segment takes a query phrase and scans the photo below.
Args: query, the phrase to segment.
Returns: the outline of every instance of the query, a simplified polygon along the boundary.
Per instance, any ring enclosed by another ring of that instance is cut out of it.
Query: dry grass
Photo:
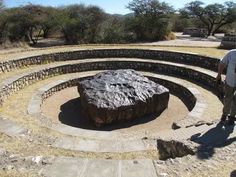
[[[15,139],[7,136],[3,134],[0,134],[0,142],[4,143],[1,143],[1,147],[7,149],[9,153],[15,154],[19,154],[26,157],[29,156],[38,156],[51,157],[49,156],[59,157],[63,156],[68,157],[73,157],[93,159],[104,159],[123,160],[144,159],[152,159],[154,160],[159,158],[159,154],[158,151],[154,150],[140,151],[136,152],[116,153],[104,153],[92,152],[74,151],[51,147],[47,145],[41,144],[35,144],[23,139]]]
[[[126,48],[153,49],[157,49],[171,51],[176,51],[194,53],[201,55],[209,56],[213,57],[220,58],[227,52],[227,50],[215,48],[194,47],[176,47],[149,45],[137,45],[131,44],[133,45],[79,45],[65,46],[61,46],[45,48],[39,48],[35,49],[35,48],[24,49],[24,48],[20,49],[18,48],[14,50],[14,49],[3,51],[0,50],[0,60],[4,61],[5,60],[9,60],[24,57],[36,55],[45,54],[56,52],[63,52],[72,50],[93,49],[100,48],[98,49],[107,48]]]
[[[195,53],[200,55],[213,57],[217,58],[221,58],[225,55],[228,50],[215,48],[207,48],[191,47],[158,47],[161,49],[166,50],[177,51],[189,53]]]
[[[236,165],[232,162],[226,162],[218,165],[217,168],[209,168],[208,171],[204,171],[198,170],[190,173],[186,171],[186,175],[181,176],[184,177],[236,177]]]
[[[13,170],[9,171],[1,171],[0,169],[0,177],[40,177],[40,176],[34,173],[27,173],[29,172],[26,173]]]

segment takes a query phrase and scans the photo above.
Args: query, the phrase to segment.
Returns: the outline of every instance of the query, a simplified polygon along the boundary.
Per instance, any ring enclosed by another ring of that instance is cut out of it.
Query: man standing
[[[235,118],[236,112],[236,49],[232,49],[234,50],[230,50],[221,60],[218,67],[218,74],[216,78],[216,79],[219,83],[221,80],[221,75],[226,67],[227,71],[225,85],[225,90],[224,103],[223,112],[220,123],[224,124],[226,122],[227,118],[229,119],[228,123],[230,124],[228,125],[234,125]]]

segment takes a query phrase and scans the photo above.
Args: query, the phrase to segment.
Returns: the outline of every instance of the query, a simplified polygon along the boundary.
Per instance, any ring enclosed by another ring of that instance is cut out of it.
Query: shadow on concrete
[[[89,120],[82,116],[81,104],[80,103],[80,98],[76,98],[76,99],[69,100],[69,101],[65,103],[60,107],[59,120],[62,124],[66,124],[66,125],[78,128],[93,130],[104,131],[110,131],[119,129],[128,128],[139,124],[143,124],[155,119],[159,116],[160,116],[161,113],[147,116],[129,121],[116,123],[99,128],[95,126],[91,120]]]
[[[236,170],[235,170],[231,172],[230,177],[236,177]]]
[[[192,136],[191,138],[191,142],[192,141],[199,144],[198,148],[197,149],[197,155],[199,159],[207,159],[211,158],[214,154],[215,152],[215,148],[218,148],[223,147],[229,145],[235,141],[236,141],[236,137],[230,138],[229,139],[230,134],[234,131],[234,125],[228,125],[224,126],[220,124],[217,124],[216,126],[205,133],[206,134],[201,135],[200,133]]]

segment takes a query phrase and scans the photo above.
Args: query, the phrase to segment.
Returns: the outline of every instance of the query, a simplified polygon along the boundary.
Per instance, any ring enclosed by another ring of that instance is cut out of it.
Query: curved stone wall
[[[73,78],[66,80],[59,80],[42,87],[39,89],[37,91],[33,96],[31,100],[28,105],[27,111],[29,115],[33,116],[40,126],[44,126],[50,128],[54,127],[58,127],[59,129],[66,129],[68,130],[72,128],[62,124],[61,123],[59,127],[58,126],[57,124],[52,122],[52,121],[42,114],[41,110],[41,106],[44,101],[55,93],[67,88],[77,86],[79,81],[86,78],[90,77],[92,76],[87,76],[85,77]],[[191,118],[190,114],[194,113],[198,107],[198,103],[199,103],[197,99],[198,95],[197,95],[191,91],[191,89],[184,87],[181,83],[177,83],[172,81],[162,79],[155,77],[145,76],[147,77],[155,82],[157,82],[167,87],[170,91],[170,93],[180,98],[184,103],[188,109],[190,111],[188,115],[189,119]],[[193,118],[197,118],[199,117],[195,117]]]
[[[147,77],[151,80],[166,87],[170,90],[170,93],[180,98],[184,103],[190,112],[192,110],[196,102],[196,98],[188,89],[184,87],[179,84],[175,83],[174,82],[158,78],[152,77]],[[43,92],[41,96],[43,101],[49,97],[53,94],[66,88],[76,86],[78,85],[78,82],[85,78],[84,76],[84,78],[80,78],[74,79],[67,81],[61,83],[50,88],[49,88]],[[88,76],[87,78],[89,78]]]
[[[48,68],[38,71],[26,74],[27,75],[20,76],[15,79],[11,79],[4,84],[0,90],[0,104],[2,104],[5,98],[12,93],[21,89],[37,81],[50,77],[57,75],[95,70],[121,69],[133,69],[139,71],[144,71],[156,73],[165,74],[171,76],[183,78],[190,81],[195,82],[209,88],[212,92],[216,91],[216,82],[215,78],[211,76],[192,69],[187,68],[174,65],[157,63],[147,62],[135,61],[137,62],[129,61],[103,61],[101,62],[92,62],[73,64],[62,65],[56,67]]]
[[[8,72],[15,69],[30,65],[35,65],[42,64],[59,61],[78,60],[82,59],[95,58],[122,58],[120,57],[129,58],[135,58],[150,59],[163,61],[167,61],[197,66],[208,69],[208,70],[217,71],[217,67],[219,60],[214,58],[192,54],[188,54],[184,53],[167,51],[157,50],[132,49],[131,49],[98,49],[94,50],[83,50],[68,52],[63,52],[36,56],[19,59],[1,62],[0,63],[0,72]]]
[[[116,131],[112,132],[91,131],[86,129],[81,129],[60,124],[52,124],[46,121],[44,115],[36,115],[27,116],[25,110],[25,104],[23,104],[16,113],[12,113],[8,116],[14,121],[10,125],[7,119],[0,120],[1,123],[5,121],[5,125],[11,129],[11,133],[17,134],[17,138],[33,139],[35,145],[39,142],[42,147],[50,147],[62,148],[76,151],[91,152],[119,153],[128,152],[142,152],[152,150],[156,150],[156,139],[165,138],[165,143],[168,138],[184,141],[188,140],[195,135],[214,128],[206,123],[200,125],[198,122],[208,118],[208,112],[219,110],[213,106],[206,104],[213,100],[217,101],[215,97],[210,94],[209,98],[205,96],[209,93],[196,85],[200,85],[199,84],[213,91],[216,91],[214,76],[216,72],[209,72],[205,69],[172,63],[162,62],[158,62],[159,60],[166,61],[175,61],[178,63],[200,66],[215,71],[218,61],[217,59],[209,59],[189,54],[177,54],[173,52],[158,51],[155,55],[148,50],[133,50],[115,49],[116,54],[112,53],[113,48],[108,50],[84,51],[68,52],[32,57],[30,61],[27,58],[15,61],[21,63],[19,64],[12,62],[6,62],[6,69],[2,68],[4,72],[29,65],[36,64],[43,64],[48,62],[70,60],[76,61],[51,64],[37,67],[37,70],[28,70],[22,74],[13,76],[1,83],[0,92],[1,104],[4,100],[10,94],[38,81],[51,77],[59,75],[87,71],[113,69],[122,69],[131,68],[140,71],[147,71],[146,75],[153,76],[152,80],[157,81],[161,84],[169,88],[171,92],[182,100],[191,112],[181,120],[177,120],[174,128],[184,128],[176,131],[166,129],[163,131],[156,130],[155,126],[152,133],[137,130],[128,134]],[[40,108],[41,102],[52,94],[65,88],[77,85],[78,79],[64,80],[58,81],[58,77],[43,83],[50,83],[36,92],[40,94],[40,98],[33,101],[37,104],[31,104],[31,111],[36,110],[34,106]],[[31,118],[38,118],[39,122],[39,126],[44,126],[62,134],[59,134],[40,128],[39,132],[30,130],[32,129],[29,125],[34,125],[34,120],[32,123]],[[61,79],[87,76],[93,72],[62,76]],[[108,61],[99,59],[76,62],[77,59],[85,59],[88,58],[102,58],[111,57]],[[10,100],[6,106],[13,108],[16,102]],[[124,60],[120,59],[112,59],[112,57],[127,57],[131,58],[135,57],[133,60],[125,58]],[[35,92],[41,84],[40,83],[29,89]],[[46,139],[41,139],[41,135],[47,131]],[[22,132],[27,132],[23,134],[17,133],[16,128]],[[19,101],[22,97],[18,94],[16,98]],[[9,110],[4,108],[3,116]],[[154,60],[141,60],[136,58],[152,59]],[[185,80],[198,83],[195,85]],[[8,135],[6,128],[3,132]],[[174,77],[167,77],[162,75],[168,75]],[[23,101],[28,101],[28,96]],[[80,58],[78,57],[77,53],[81,54]],[[45,120],[41,124],[41,118]],[[104,52],[108,51],[106,57]],[[152,73],[162,74],[161,76]],[[178,77],[184,79],[174,79]],[[12,124],[16,122],[18,125]],[[192,127],[188,129],[185,127]]]

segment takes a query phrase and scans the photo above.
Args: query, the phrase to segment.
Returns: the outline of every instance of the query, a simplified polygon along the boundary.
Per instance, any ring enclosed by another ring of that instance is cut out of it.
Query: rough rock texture
[[[101,126],[105,124],[109,124],[114,122],[128,120],[138,118],[153,113],[160,113],[167,108],[169,99],[169,90],[161,85],[157,84],[133,70],[111,70],[104,72],[100,73],[91,78],[81,81],[78,86],[78,90],[80,94],[81,98],[81,104],[84,115],[88,118],[94,121],[96,126]]]
[[[165,160],[171,158],[182,157],[186,156],[190,154],[190,155],[194,155],[196,152],[196,145],[187,141],[183,142],[174,140],[167,140],[157,139],[157,147],[159,152],[160,160]]]

